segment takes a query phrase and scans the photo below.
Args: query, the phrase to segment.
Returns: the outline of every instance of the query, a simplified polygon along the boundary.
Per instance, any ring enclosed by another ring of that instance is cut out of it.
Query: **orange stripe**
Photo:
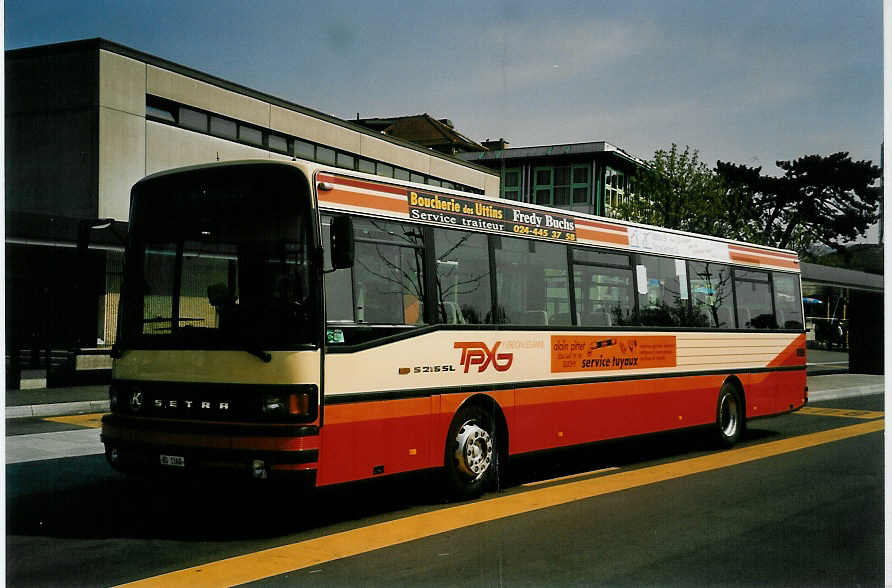
[[[523,406],[619,397],[630,397],[640,395],[660,394],[670,392],[683,393],[688,390],[712,387],[718,390],[727,374],[683,377],[647,380],[646,385],[642,385],[642,381],[609,381],[584,384],[570,384],[516,389],[517,395],[516,401],[518,407]]]
[[[286,451],[296,451],[314,449],[319,449],[320,444],[318,435],[313,437],[241,437],[232,439],[232,449],[249,450]]]
[[[729,250],[729,258],[733,261],[741,263],[746,263],[750,264],[780,267],[795,269],[800,267],[798,261],[789,261],[780,259],[740,254]]]
[[[576,233],[577,237],[588,240],[625,245],[629,245],[629,239],[627,235],[619,235],[602,231],[588,230],[577,226]]]
[[[312,463],[294,464],[275,464],[270,466],[272,470],[308,471],[313,470],[318,470],[318,462],[310,462]]]
[[[332,190],[327,192],[321,192],[319,195],[320,202],[327,204],[339,204],[372,209],[382,211],[395,212],[408,215],[408,202],[380,196],[350,192],[339,190]]]
[[[431,413],[431,397],[413,398],[326,405],[325,420],[325,425],[332,425],[365,421],[375,421],[385,419],[393,419],[410,417],[422,415],[427,415]]]
[[[595,228],[619,231],[625,233],[627,232],[627,227],[624,226],[607,223],[591,221],[587,220],[575,219],[575,223],[577,227],[581,226],[587,228]]]
[[[772,255],[786,258],[792,260],[798,259],[796,255],[788,253],[776,251],[772,251],[751,247],[729,244],[728,246],[729,250],[760,255]]]
[[[335,184],[348,186],[405,196],[408,194],[408,190],[403,187],[342,177],[325,174],[320,174],[316,177],[319,181],[330,182]]]

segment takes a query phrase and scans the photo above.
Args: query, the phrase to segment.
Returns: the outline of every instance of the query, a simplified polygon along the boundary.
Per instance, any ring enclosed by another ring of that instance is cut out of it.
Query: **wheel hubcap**
[[[474,481],[480,479],[490,467],[493,457],[493,445],[491,435],[474,421],[468,421],[461,426],[456,436],[457,447],[455,453],[456,461],[460,470]]]
[[[736,433],[738,426],[738,410],[736,397],[732,394],[727,394],[722,398],[721,409],[721,420],[720,424],[722,432],[726,437],[733,437]]]

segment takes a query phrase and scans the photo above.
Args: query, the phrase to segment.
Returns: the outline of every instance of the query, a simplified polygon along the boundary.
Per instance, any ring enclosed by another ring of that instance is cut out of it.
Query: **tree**
[[[635,173],[635,193],[615,207],[615,214],[618,218],[670,228],[706,234],[723,236],[728,227],[729,219],[725,190],[718,175],[699,159],[699,152],[686,145],[683,152],[674,143],[669,150],[656,150],[653,159]]]
[[[882,189],[874,185],[882,172],[869,161],[853,161],[847,152],[838,152],[828,156],[812,155],[803,156],[793,161],[779,161],[775,164],[785,172],[781,177],[763,176],[760,167],[751,167],[718,161],[716,171],[726,186],[727,192],[751,203],[747,216],[750,234],[750,240],[775,247],[795,249],[804,254],[815,244],[824,244],[843,253],[845,244],[864,234],[879,219],[878,208]]]

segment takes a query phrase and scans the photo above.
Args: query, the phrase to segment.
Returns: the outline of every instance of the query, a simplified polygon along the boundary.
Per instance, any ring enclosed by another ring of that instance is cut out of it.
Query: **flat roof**
[[[884,275],[874,274],[842,268],[803,262],[800,265],[802,280],[817,284],[877,292],[884,292]]]
[[[105,50],[162,68],[247,96],[307,115],[344,128],[429,155],[470,167],[478,171],[497,176],[499,174],[490,168],[462,159],[454,157],[426,148],[405,140],[381,134],[339,118],[224,79],[102,38],[94,38],[9,50],[5,52],[6,58],[27,57],[46,55],[67,51],[90,50]]]
[[[640,165],[646,165],[645,161],[606,141],[589,142],[512,148],[476,153],[459,154],[460,158],[468,161],[481,160],[523,159],[556,156],[607,153],[614,154]]]

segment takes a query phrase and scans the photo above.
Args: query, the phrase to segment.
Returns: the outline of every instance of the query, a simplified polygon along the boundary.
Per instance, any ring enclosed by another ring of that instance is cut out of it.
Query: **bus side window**
[[[498,300],[500,306],[506,310],[507,322],[517,325],[542,326],[558,324],[569,326],[570,303],[566,246],[553,243],[502,237],[495,253]]]
[[[425,325],[423,306],[424,292],[423,261],[424,257],[422,232],[420,226],[357,217],[354,221],[355,242],[355,262],[353,274],[357,294],[355,304],[357,322],[392,325]]]
[[[439,321],[448,324],[478,324],[483,323],[492,306],[487,235],[440,229],[434,229],[435,247],[435,282]]]
[[[628,254],[588,249],[572,248],[572,255],[576,317],[576,325],[591,327],[605,327],[629,325],[633,323],[634,306],[631,258]]]
[[[734,268],[734,286],[736,297],[737,320],[738,328],[745,329],[768,329],[777,328],[773,308],[769,275],[767,271],[745,270]]]
[[[730,267],[722,264],[707,262],[688,262],[691,294],[693,305],[692,322],[691,326],[697,326],[728,329],[735,326],[732,279]]]
[[[688,325],[689,301],[686,273],[683,262],[670,258],[647,255],[640,255],[638,263],[647,270],[639,275],[646,275],[646,285],[639,283],[639,313],[641,324],[651,326],[679,326]]]
[[[776,315],[779,328],[792,329],[803,329],[801,296],[798,275],[773,272],[772,277]]]

